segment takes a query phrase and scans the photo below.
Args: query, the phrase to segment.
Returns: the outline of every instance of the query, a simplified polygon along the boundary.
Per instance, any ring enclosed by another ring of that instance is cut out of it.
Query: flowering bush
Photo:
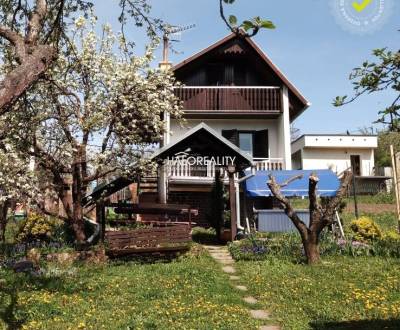
[[[44,216],[38,214],[32,213],[28,217],[21,225],[18,233],[16,239],[19,242],[30,242],[38,240],[43,241],[50,241],[53,237],[56,230],[60,224],[56,219]]]
[[[382,238],[382,233],[379,227],[378,226],[371,218],[367,217],[362,217],[360,218],[352,221],[351,224],[351,229],[354,233],[353,238],[357,241],[363,242],[367,242]]]
[[[393,231],[388,231],[390,232],[385,233],[381,239],[377,240],[374,244],[374,249],[377,255],[379,255],[389,257],[400,257],[400,236],[397,232]]]

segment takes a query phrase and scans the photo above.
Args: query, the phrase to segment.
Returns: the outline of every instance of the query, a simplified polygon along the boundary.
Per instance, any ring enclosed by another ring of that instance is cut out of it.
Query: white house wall
[[[354,148],[350,149],[338,148],[333,149],[313,148],[312,149],[304,148],[302,151],[302,166],[304,170],[313,169],[332,169],[335,173],[340,173],[351,167],[350,156],[353,155],[359,155],[361,162],[361,176],[367,176],[372,175],[374,167],[374,149],[358,149]]]
[[[190,129],[203,122],[208,125],[222,135],[222,130],[226,130],[235,129],[244,131],[249,130],[255,131],[268,129],[269,139],[269,150],[270,158],[284,158],[284,151],[285,149],[283,145],[284,138],[279,129],[279,125],[278,120],[248,119],[204,119],[200,120],[196,119],[188,119],[182,128],[175,120],[171,120],[170,128],[172,134],[170,138],[171,143]]]

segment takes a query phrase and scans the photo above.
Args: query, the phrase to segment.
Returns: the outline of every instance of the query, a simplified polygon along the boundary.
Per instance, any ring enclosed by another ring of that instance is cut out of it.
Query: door
[[[361,176],[361,162],[360,155],[351,155],[350,157],[352,170],[355,176]]]

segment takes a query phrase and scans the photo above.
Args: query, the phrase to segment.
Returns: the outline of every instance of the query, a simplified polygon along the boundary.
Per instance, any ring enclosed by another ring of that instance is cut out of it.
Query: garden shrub
[[[390,231],[384,234],[382,238],[373,243],[373,247],[375,254],[380,256],[391,257],[400,257],[400,236],[397,232],[393,231]]]
[[[270,256],[280,256],[300,258],[302,255],[302,246],[300,236],[296,233],[289,233],[283,234],[276,235],[272,234],[262,235],[266,237],[260,238],[252,235],[245,239],[237,242],[231,243],[229,246],[229,251],[235,260],[263,260]]]
[[[352,221],[350,227],[354,234],[353,237],[354,240],[362,242],[369,242],[378,239],[382,238],[382,233],[379,227],[371,218],[363,216],[358,219]]]
[[[17,235],[16,240],[21,243],[27,243],[35,241],[43,241],[48,242],[52,240],[57,229],[60,225],[59,221],[57,219],[49,217],[34,213],[32,213],[22,222]]]

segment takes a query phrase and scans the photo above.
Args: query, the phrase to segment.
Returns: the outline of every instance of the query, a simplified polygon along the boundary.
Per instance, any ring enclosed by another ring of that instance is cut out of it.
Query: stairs
[[[157,194],[157,188],[158,186],[157,177],[145,177],[141,179],[139,187],[139,194],[148,193],[153,193]]]

